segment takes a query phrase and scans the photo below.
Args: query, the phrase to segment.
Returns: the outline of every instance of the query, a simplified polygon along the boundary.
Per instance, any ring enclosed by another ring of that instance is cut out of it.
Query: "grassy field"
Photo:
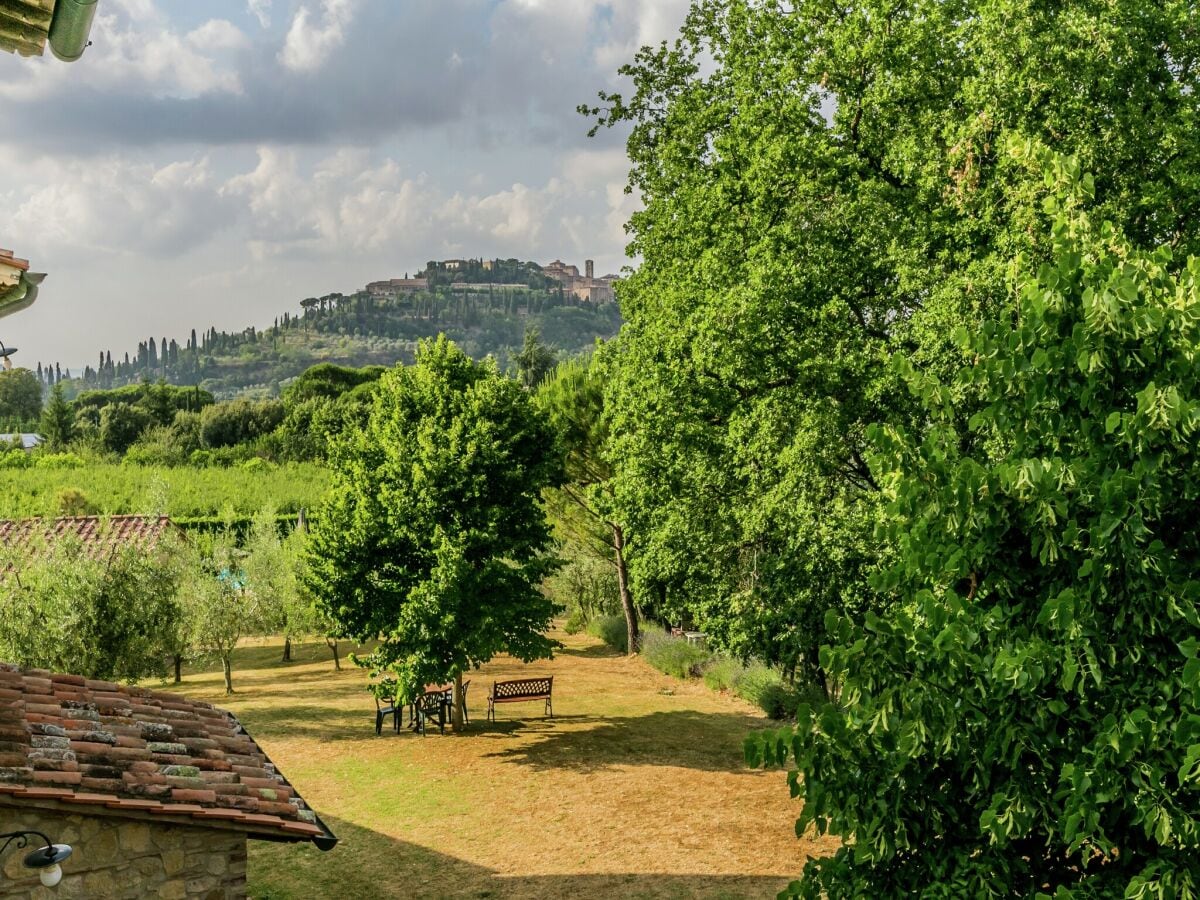
[[[807,854],[831,852],[833,841],[797,841],[792,827],[799,810],[789,799],[783,774],[746,770],[739,749],[746,732],[769,724],[747,704],[658,673],[640,660],[621,657],[591,637],[558,635],[567,647],[554,661],[527,665],[503,658],[474,673],[468,695],[472,723],[466,735],[373,734],[374,702],[364,690],[365,672],[351,668],[337,675],[323,644],[300,646],[293,664],[279,664],[279,643],[257,641],[239,652],[233,698],[223,696],[218,670],[188,673],[180,689],[232,710],[342,842],[326,855],[311,846],[250,842],[250,894],[258,898],[368,897],[589,898],[730,898],[771,896],[801,869]],[[507,705],[494,725],[484,722],[485,696],[493,678],[555,675],[555,720],[543,720],[541,703]]]
[[[59,515],[59,496],[67,489],[80,491],[98,514],[141,514],[163,511],[174,518],[185,519],[220,515],[226,507],[243,516],[251,515],[270,502],[282,513],[294,513],[303,507],[311,511],[320,501],[329,485],[329,470],[314,464],[303,463],[259,468],[204,468],[125,465],[104,463],[90,463],[74,468],[40,468],[0,469],[0,518]]]

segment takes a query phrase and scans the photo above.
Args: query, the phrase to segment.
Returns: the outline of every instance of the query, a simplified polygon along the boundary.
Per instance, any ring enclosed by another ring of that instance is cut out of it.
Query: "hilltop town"
[[[615,302],[614,285],[618,277],[612,274],[596,277],[594,260],[586,260],[583,275],[577,266],[558,259],[543,265],[511,259],[480,259],[431,260],[416,277],[395,278],[368,283],[363,290],[374,298],[394,298],[407,294],[428,292],[440,287],[447,287],[458,293],[493,292],[497,289],[557,290],[560,295],[573,297],[576,301],[600,305]]]
[[[535,331],[553,351],[568,355],[580,353],[615,334],[622,318],[614,298],[615,275],[595,276],[594,261],[586,260],[583,271],[558,259],[546,265],[514,259],[451,259],[429,262],[414,276],[375,281],[352,293],[337,292],[299,300],[299,312],[285,311],[270,324],[226,332],[210,326],[177,338],[149,336],[137,342],[136,350],[118,355],[106,348],[73,379],[70,369],[57,362],[26,362],[45,390],[62,381],[69,397],[87,389],[108,389],[150,380],[204,388],[219,397],[278,394],[281,385],[319,361],[356,366],[411,362],[419,339],[445,333],[476,359],[492,356],[505,368],[522,345],[527,331]]]

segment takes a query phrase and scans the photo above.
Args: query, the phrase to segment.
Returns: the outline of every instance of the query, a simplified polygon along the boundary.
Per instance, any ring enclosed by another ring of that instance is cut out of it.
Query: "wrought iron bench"
[[[495,704],[503,703],[544,700],[546,716],[553,719],[552,702],[552,690],[553,676],[550,677],[494,682],[491,694],[487,698],[487,717],[489,721],[495,721]]]

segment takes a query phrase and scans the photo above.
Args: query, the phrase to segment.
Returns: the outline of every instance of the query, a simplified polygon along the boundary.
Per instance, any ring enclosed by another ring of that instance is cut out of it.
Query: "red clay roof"
[[[15,257],[13,251],[0,248],[0,261],[6,265],[24,271],[28,270],[30,261]]]
[[[292,841],[312,840],[325,850],[337,842],[231,713],[175,694],[0,663],[0,804],[59,802],[104,815],[127,813],[162,815],[164,819],[239,829],[254,837]]]
[[[169,518],[165,516],[118,515],[107,517],[92,516],[62,517],[50,521],[36,518],[14,521],[0,519],[0,544],[22,548],[26,548],[33,544],[36,538],[48,541],[71,534],[82,542],[88,555],[99,558],[114,549],[131,545],[140,548],[153,547],[172,526]]]

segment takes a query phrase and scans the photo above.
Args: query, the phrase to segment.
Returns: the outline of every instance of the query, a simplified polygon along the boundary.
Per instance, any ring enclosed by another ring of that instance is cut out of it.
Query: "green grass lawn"
[[[748,705],[693,683],[682,683],[607,649],[592,637],[557,634],[567,647],[554,661],[527,665],[502,657],[473,675],[468,697],[472,723],[465,735],[374,734],[374,708],[361,669],[334,673],[327,648],[317,642],[297,648],[293,663],[281,664],[279,642],[255,642],[239,651],[234,678],[235,696],[225,698],[217,668],[187,673],[181,690],[231,709],[342,842],[324,855],[312,846],[250,843],[250,894],[259,898],[365,897],[512,897],[730,898],[772,896],[800,871],[807,854],[830,852],[832,841],[797,841],[793,829],[797,813],[781,773],[749,771],[741,760],[741,743],[747,731],[769,724]],[[540,703],[506,705],[494,725],[484,722],[485,697],[493,678],[525,677],[553,673],[556,719],[544,720]]]

